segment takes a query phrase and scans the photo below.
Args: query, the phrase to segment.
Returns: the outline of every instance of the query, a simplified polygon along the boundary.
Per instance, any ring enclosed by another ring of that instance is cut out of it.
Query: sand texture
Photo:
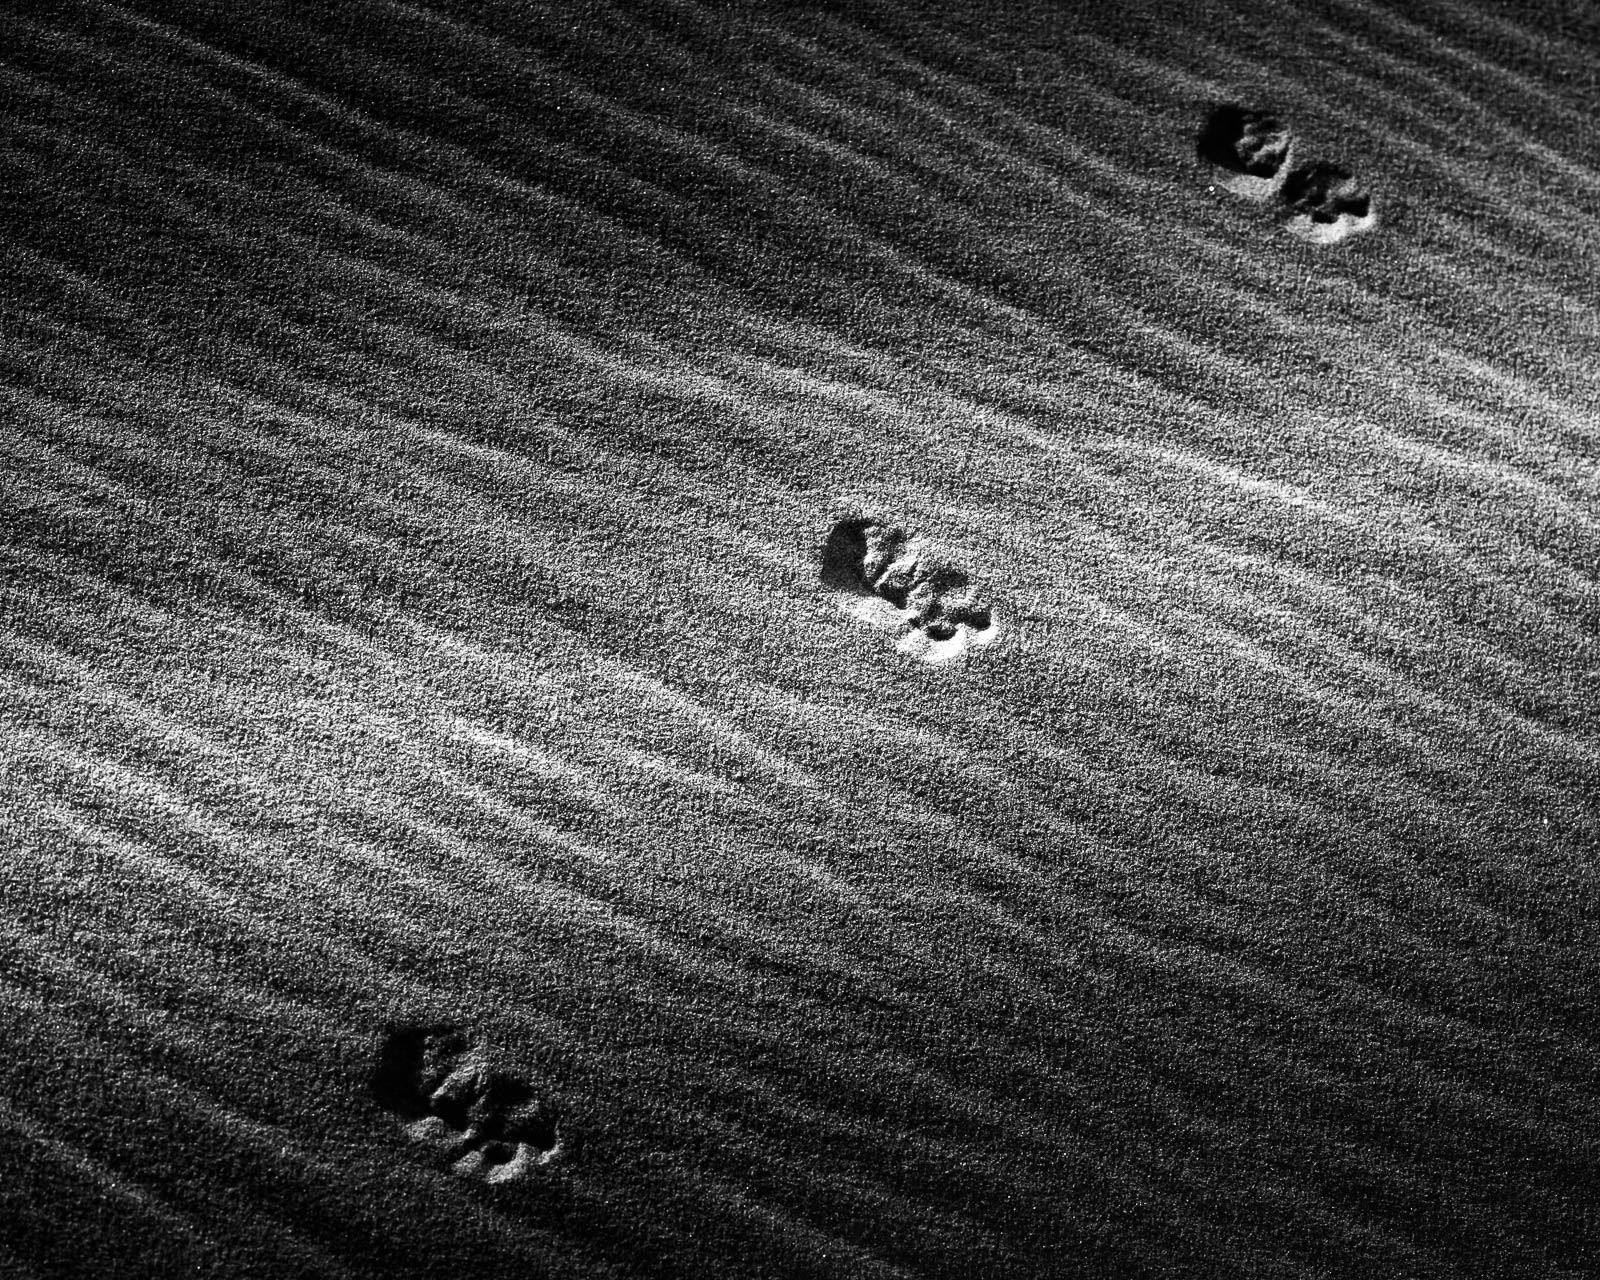
[[[0,13],[0,1277],[36,1278],[875,1277],[1312,1280],[1579,1279],[1600,1273],[1600,15],[1580,0],[1035,3],[62,2]]]

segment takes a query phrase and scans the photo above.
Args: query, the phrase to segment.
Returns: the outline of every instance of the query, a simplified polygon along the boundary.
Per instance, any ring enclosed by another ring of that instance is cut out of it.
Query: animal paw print
[[[527,1083],[490,1065],[482,1045],[471,1041],[459,1028],[396,1028],[386,1035],[373,1079],[373,1093],[379,1103],[400,1119],[409,1138],[439,1150],[457,1174],[495,1184],[516,1180],[560,1157],[562,1146],[555,1113]]]
[[[1331,162],[1317,161],[1294,170],[1287,177],[1282,192],[1282,201],[1291,213],[1288,225],[1292,232],[1315,243],[1330,244],[1371,227],[1374,221],[1373,200],[1365,187],[1345,169]]]
[[[1341,166],[1324,160],[1294,164],[1295,136],[1270,114],[1228,103],[1213,109],[1197,140],[1198,153],[1221,171],[1220,184],[1233,193],[1258,202],[1275,199],[1287,215],[1288,231],[1313,243],[1327,246],[1376,226],[1375,203],[1367,187]]]
[[[1222,185],[1235,194],[1257,201],[1269,200],[1281,191],[1290,166],[1295,139],[1276,118],[1266,113],[1225,104],[1212,112],[1199,138],[1199,149],[1202,156],[1223,171]]]
[[[945,561],[903,529],[871,517],[855,516],[837,521],[822,552],[822,579],[825,586],[837,594],[854,615],[871,623],[900,629],[899,651],[932,662],[949,661],[972,646],[990,643],[998,632],[993,610],[979,595],[965,572]]]

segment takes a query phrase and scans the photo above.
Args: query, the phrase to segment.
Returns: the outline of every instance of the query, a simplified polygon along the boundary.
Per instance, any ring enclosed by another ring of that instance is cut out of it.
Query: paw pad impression
[[[458,1027],[399,1027],[386,1034],[373,1077],[373,1094],[380,1105],[400,1119],[409,1138],[441,1151],[457,1174],[496,1184],[518,1179],[558,1158],[562,1150],[556,1115],[530,1085],[490,1064],[482,1044],[471,1040]]]
[[[895,525],[868,516],[851,516],[836,522],[823,549],[821,575],[824,586],[838,595],[852,613],[863,620],[901,629],[900,650],[933,663],[953,658],[975,644],[987,644],[998,632],[993,610],[975,589],[966,573],[937,555],[921,541]]]
[[[1330,162],[1318,161],[1295,169],[1287,177],[1280,197],[1291,214],[1289,225],[1291,231],[1316,243],[1332,243],[1371,226],[1373,221],[1373,201],[1365,186],[1344,168]]]

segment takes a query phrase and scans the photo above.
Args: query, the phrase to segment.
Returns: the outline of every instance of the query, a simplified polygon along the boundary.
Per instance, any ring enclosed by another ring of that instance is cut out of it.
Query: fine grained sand
[[[0,18],[0,842],[0,1274],[24,1276],[539,1276],[1579,1277],[1597,1271],[1596,861],[1600,780],[1597,18],[1583,3],[1068,5],[229,5],[88,4]],[[829,533],[852,511],[906,533],[905,581],[824,573]],[[1293,146],[1218,150],[1207,124],[1225,110],[1279,125]],[[982,607],[994,634],[946,653],[938,619]]]

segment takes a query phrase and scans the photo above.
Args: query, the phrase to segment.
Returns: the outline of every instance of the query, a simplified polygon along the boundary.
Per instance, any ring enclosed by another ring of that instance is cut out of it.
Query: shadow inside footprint
[[[416,1119],[431,1113],[430,1097],[445,1081],[453,1067],[470,1050],[469,1040],[456,1028],[446,1026],[395,1028],[384,1039],[373,1076],[372,1091],[378,1104],[403,1119]]]
[[[489,1064],[481,1045],[472,1042],[460,1028],[449,1026],[394,1027],[385,1037],[372,1078],[372,1093],[378,1104],[401,1120],[409,1136],[445,1152],[457,1173],[496,1182],[508,1181],[556,1158],[561,1146],[557,1116],[529,1084]]]
[[[872,521],[860,517],[838,521],[832,530],[824,546],[821,561],[821,578],[824,585],[834,590],[868,594],[873,586],[866,576],[864,567],[867,555],[867,532],[873,525]]]
[[[1197,138],[1197,152],[1201,158],[1224,171],[1223,185],[1237,194],[1258,200],[1268,198],[1282,185],[1293,147],[1293,136],[1272,115],[1233,104],[1223,104],[1213,108]]]
[[[823,549],[821,567],[822,583],[830,589],[863,595],[877,595],[893,600],[894,593],[901,591],[906,568],[905,559],[907,535],[897,527],[865,517],[851,517],[836,522]]]

